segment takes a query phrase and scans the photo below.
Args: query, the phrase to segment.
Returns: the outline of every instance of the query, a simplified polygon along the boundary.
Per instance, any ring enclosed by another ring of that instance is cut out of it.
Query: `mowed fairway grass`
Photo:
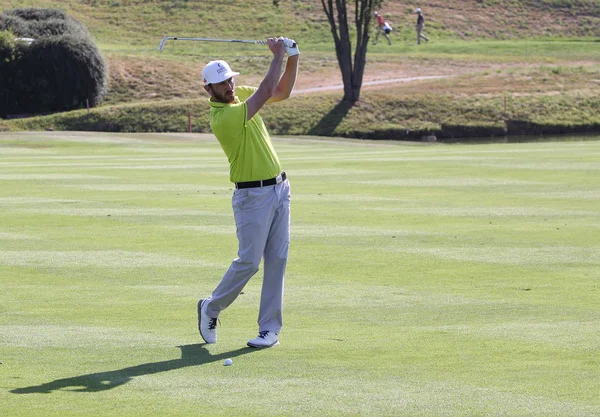
[[[262,270],[253,278],[235,303],[221,315],[218,345],[202,345],[197,330],[196,302],[210,293],[235,256],[237,247],[226,158],[212,135],[180,134],[116,134],[61,132],[0,133],[0,414],[6,416],[599,416],[600,407],[600,140],[510,144],[446,145],[301,138],[273,138],[292,185],[292,244],[286,279],[285,323],[278,347],[261,351],[245,347],[247,339],[255,337]],[[222,366],[225,358],[233,359],[233,366]]]

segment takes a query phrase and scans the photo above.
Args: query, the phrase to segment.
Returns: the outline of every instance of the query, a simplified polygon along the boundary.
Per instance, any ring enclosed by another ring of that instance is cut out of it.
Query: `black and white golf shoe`
[[[198,327],[200,334],[204,341],[208,344],[213,344],[217,342],[217,333],[216,328],[217,322],[217,318],[213,318],[208,316],[206,312],[206,306],[208,303],[208,299],[200,299],[197,306],[198,314]]]
[[[254,339],[248,341],[247,346],[255,348],[266,348],[274,346],[279,344],[278,338],[278,334],[270,331],[259,331],[259,335]]]

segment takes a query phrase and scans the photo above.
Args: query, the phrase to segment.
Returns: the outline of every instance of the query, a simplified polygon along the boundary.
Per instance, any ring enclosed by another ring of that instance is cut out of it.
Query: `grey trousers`
[[[421,37],[427,41],[430,40],[421,32],[423,32],[424,26],[423,24],[418,24],[416,25],[417,37],[417,43],[420,44]]]
[[[264,258],[264,273],[258,319],[259,331],[279,332],[283,324],[282,313],[283,309],[284,275],[288,257],[290,238],[290,204],[291,198],[288,180],[272,186],[235,190],[232,199],[232,204],[236,225],[239,245],[238,254],[214,291],[207,305],[206,310],[209,317],[216,317],[236,299],[249,280],[258,272],[261,259]]]

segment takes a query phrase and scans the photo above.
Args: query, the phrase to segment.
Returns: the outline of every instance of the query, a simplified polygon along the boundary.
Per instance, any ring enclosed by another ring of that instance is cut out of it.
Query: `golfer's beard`
[[[233,102],[235,95],[234,93],[231,97],[228,97],[226,94],[222,94],[218,93],[213,89],[213,93],[216,101],[224,103],[229,103]]]

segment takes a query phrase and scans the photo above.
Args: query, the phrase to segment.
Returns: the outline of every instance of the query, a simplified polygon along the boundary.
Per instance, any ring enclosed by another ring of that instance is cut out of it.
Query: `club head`
[[[158,47],[159,52],[163,52],[162,51],[164,48],[165,44],[168,39],[168,37],[166,37],[162,39],[159,45],[159,49]]]

